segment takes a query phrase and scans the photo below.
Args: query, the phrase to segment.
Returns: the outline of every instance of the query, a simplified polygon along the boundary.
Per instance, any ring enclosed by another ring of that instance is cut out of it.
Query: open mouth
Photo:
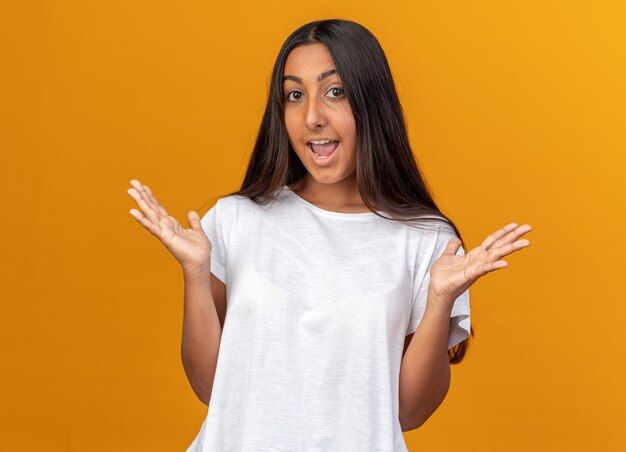
[[[307,143],[308,147],[310,148],[316,159],[321,161],[330,159],[329,158],[333,155],[339,144],[339,141],[335,140],[314,140]]]

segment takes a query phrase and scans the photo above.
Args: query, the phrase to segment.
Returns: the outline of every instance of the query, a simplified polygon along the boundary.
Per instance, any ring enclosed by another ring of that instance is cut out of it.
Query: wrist
[[[454,300],[450,300],[449,297],[438,294],[430,290],[428,291],[426,308],[436,313],[440,313],[449,317],[451,313],[454,302]]]
[[[185,281],[193,283],[200,282],[205,282],[210,281],[210,265],[199,265],[197,266],[183,266],[182,268]]]

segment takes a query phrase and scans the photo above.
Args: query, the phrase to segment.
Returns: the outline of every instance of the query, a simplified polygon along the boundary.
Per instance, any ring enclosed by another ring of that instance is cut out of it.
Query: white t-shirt
[[[276,202],[261,207],[242,195],[222,197],[200,222],[212,245],[211,272],[227,286],[227,309],[208,414],[188,452],[280,451],[407,452],[398,417],[400,368],[405,336],[415,331],[424,313],[429,279],[429,268],[442,253],[454,232],[450,228],[426,231],[381,218],[373,213],[341,213],[324,210],[308,202],[285,186]],[[455,301],[452,311],[448,348],[468,338],[470,327],[469,289]]]

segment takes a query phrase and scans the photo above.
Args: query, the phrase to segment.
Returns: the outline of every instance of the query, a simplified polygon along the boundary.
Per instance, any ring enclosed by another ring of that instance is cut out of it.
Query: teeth
[[[329,143],[333,140],[314,140],[309,142],[309,143],[314,144],[324,144]]]

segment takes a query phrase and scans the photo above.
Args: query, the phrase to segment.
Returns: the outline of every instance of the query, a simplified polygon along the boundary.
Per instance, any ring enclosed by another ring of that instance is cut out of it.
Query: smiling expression
[[[326,184],[337,183],[352,175],[356,167],[356,130],[355,121],[340,78],[336,72],[333,60],[324,44],[316,43],[297,47],[290,52],[285,63],[283,77],[283,91],[285,123],[291,145],[311,176],[318,182]],[[326,159],[316,157],[310,141],[330,140],[337,143],[335,148],[332,143],[327,145],[330,149],[336,148]]]

